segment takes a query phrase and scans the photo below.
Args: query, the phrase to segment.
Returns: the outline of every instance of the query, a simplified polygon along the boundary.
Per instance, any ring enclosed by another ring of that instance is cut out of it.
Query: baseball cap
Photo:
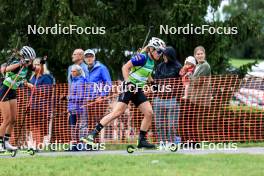
[[[85,49],[84,56],[88,54],[93,54],[91,55],[95,56],[95,52],[91,49],[87,49],[86,51]]]

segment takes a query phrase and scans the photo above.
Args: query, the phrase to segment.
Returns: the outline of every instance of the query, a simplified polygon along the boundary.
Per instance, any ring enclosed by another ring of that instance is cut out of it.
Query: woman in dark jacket
[[[158,136],[158,140],[161,141],[175,142],[176,137],[177,133],[178,122],[179,112],[179,104],[176,98],[177,92],[177,88],[172,87],[172,92],[164,92],[158,93],[158,95],[154,98],[153,103],[153,108],[155,116],[155,122]],[[164,84],[169,78],[178,78],[180,77],[179,73],[182,66],[176,58],[176,53],[173,47],[166,47],[163,52],[163,56],[164,62],[160,63],[157,67],[153,76],[154,79],[159,79],[158,82],[162,82],[160,85]],[[174,85],[176,84],[171,84]]]

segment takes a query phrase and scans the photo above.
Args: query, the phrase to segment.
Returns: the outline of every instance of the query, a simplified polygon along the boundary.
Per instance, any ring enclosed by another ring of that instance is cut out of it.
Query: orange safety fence
[[[183,142],[188,140],[196,142],[205,141],[216,142],[241,141],[250,141],[255,142],[264,140],[264,79],[254,77],[241,79],[234,75],[218,75],[220,76],[201,77],[191,81],[187,92],[189,97],[183,98],[185,88],[180,79],[173,79],[157,80],[161,92],[152,92],[150,91],[146,94],[152,104],[154,113],[151,127],[148,133],[148,138],[152,141],[158,143],[160,140],[174,142],[176,136],[180,136]],[[86,135],[104,115],[108,114],[114,107],[118,97],[118,92],[115,90],[103,96],[99,92],[91,93],[91,85],[84,85],[68,86],[68,84],[58,84],[47,86],[38,86],[32,94],[29,88],[20,88],[18,91],[18,110],[16,123],[11,141],[13,144],[21,146],[32,142],[46,144],[50,142],[68,143],[73,140],[78,141],[81,137]],[[140,126],[143,116],[134,105],[130,103],[124,114],[119,118],[115,120],[102,130],[97,140],[101,142],[112,143],[135,143],[140,129]],[[31,96],[32,102],[27,110],[27,108]],[[112,85],[118,85],[119,82],[115,81]]]

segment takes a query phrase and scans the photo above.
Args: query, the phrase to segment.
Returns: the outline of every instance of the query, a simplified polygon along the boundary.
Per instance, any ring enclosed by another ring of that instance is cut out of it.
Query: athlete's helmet
[[[162,40],[156,37],[152,37],[147,46],[149,47],[153,47],[157,50],[164,50],[166,46],[165,42]]]
[[[20,55],[27,61],[32,60],[36,58],[36,54],[33,48],[28,46],[23,46],[20,51]]]

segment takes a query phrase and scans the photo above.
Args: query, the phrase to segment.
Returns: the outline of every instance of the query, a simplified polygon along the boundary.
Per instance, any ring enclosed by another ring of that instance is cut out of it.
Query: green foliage
[[[250,0],[241,0],[239,1],[235,0],[231,0],[230,5],[225,7],[224,11],[229,15],[229,19],[232,23],[240,28],[240,36],[237,41],[233,43],[231,49],[230,54],[235,57],[246,58],[254,58],[263,59],[264,57],[263,49],[264,45],[264,8],[264,1],[260,0],[256,0],[252,1]]]
[[[231,68],[236,69],[236,71],[242,79],[247,73],[249,72],[247,71],[251,71],[252,66],[257,64],[263,62],[264,60],[254,59],[246,59],[230,58],[229,63],[231,66]]]
[[[186,57],[193,54],[194,47],[198,45],[202,45],[206,48],[208,61],[211,65],[214,74],[222,73],[223,69],[228,65],[228,52],[232,46],[245,42],[256,35],[259,31],[260,25],[259,17],[260,13],[254,14],[257,18],[253,20],[248,16],[248,10],[243,10],[242,5],[233,9],[237,4],[233,1],[229,11],[231,17],[224,22],[216,20],[214,21],[206,21],[205,17],[207,13],[208,5],[212,7],[213,13],[220,4],[221,0],[211,0],[207,1],[197,0],[162,0],[154,1],[146,0],[142,1],[136,0],[116,0],[112,1],[100,0],[89,0],[85,1],[77,0],[45,0],[41,1],[23,0],[0,0],[0,15],[2,19],[0,25],[0,50],[4,49],[2,55],[0,55],[0,61],[3,62],[7,55],[6,51],[13,48],[18,48],[24,45],[30,45],[35,48],[39,56],[49,55],[49,67],[59,82],[66,82],[66,69],[71,63],[71,54],[75,48],[100,48],[97,58],[108,66],[113,79],[116,79],[121,70],[121,66],[127,59],[124,54],[124,50],[135,51],[142,46],[144,40],[148,30],[148,26],[153,25],[155,28],[151,35],[159,37],[165,40],[167,44],[174,46],[177,51],[177,56],[182,63]],[[159,25],[167,25],[176,27],[181,26],[185,26],[192,23],[195,26],[207,25],[214,26],[237,26],[239,30],[239,35],[212,35],[208,34],[200,35],[189,35],[177,34],[159,35]],[[64,26],[68,26],[72,24],[83,27],[88,26],[102,26],[106,27],[106,35],[80,35],[76,34],[68,35],[55,35],[49,34],[39,35],[27,34],[27,27],[34,24],[38,26],[53,26],[58,23]],[[249,0],[244,2],[251,4]],[[260,53],[257,51],[251,51],[254,53]],[[249,8],[254,7],[249,4]]]

